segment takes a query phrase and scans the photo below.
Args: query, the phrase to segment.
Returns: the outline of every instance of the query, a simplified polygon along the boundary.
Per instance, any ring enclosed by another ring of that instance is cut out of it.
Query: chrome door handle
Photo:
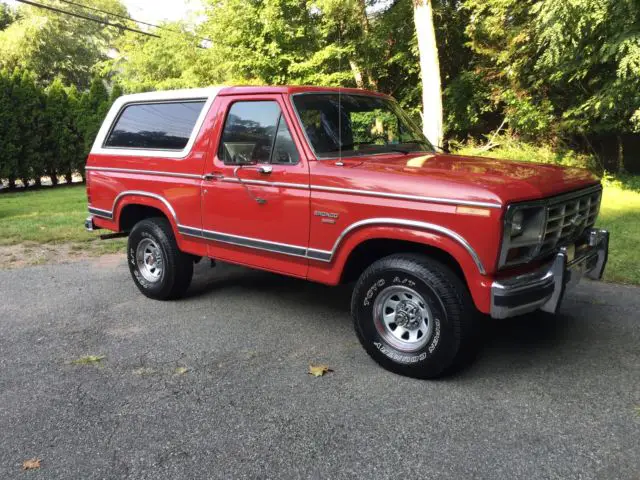
[[[258,173],[265,175],[271,174],[273,170],[273,167],[270,165],[262,165],[257,168]]]
[[[202,178],[208,181],[222,179],[224,178],[224,175],[220,173],[212,172],[210,173],[204,174]]]

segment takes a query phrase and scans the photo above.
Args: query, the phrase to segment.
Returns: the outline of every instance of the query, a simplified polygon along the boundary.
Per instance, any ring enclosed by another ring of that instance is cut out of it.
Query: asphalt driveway
[[[538,315],[487,324],[484,348],[475,364],[451,379],[430,382],[403,378],[382,370],[367,357],[354,335],[348,311],[350,292],[235,267],[199,265],[189,299],[177,302],[154,302],[137,293],[122,257],[106,257],[86,262],[0,271],[0,478],[92,479],[97,478],[167,479],[190,478],[362,478],[453,479],[484,478],[640,479],[640,289],[606,284],[584,283],[566,299],[560,317]],[[317,379],[306,373],[309,362],[327,363],[336,371]],[[34,457],[42,459],[41,470],[22,472],[22,460]],[[99,364],[77,365],[70,362],[85,355],[105,355]]]

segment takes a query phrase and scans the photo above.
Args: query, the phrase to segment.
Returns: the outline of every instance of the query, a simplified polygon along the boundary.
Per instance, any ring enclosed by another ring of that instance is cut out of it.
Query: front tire
[[[384,368],[398,374],[421,379],[435,378],[453,371],[469,353],[473,339],[475,321],[477,313],[465,284],[451,269],[439,262],[422,255],[404,254],[390,256],[377,261],[367,268],[357,282],[353,293],[351,307],[356,333],[361,343],[369,355]]]
[[[178,249],[171,225],[167,219],[160,217],[155,217],[140,221],[131,230],[128,240],[127,254],[129,268],[134,282],[140,291],[146,296],[153,299],[162,300],[176,299],[184,295],[191,282],[193,271],[193,261],[191,257]]]

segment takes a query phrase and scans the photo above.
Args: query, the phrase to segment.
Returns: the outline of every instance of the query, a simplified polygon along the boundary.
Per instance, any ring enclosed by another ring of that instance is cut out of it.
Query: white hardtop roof
[[[96,137],[90,154],[97,154],[127,156],[138,156],[172,158],[184,158],[190,151],[198,134],[206,116],[216,96],[225,87],[221,86],[211,86],[213,87],[202,88],[158,91],[124,95],[115,100],[106,116]],[[204,105],[196,121],[187,144],[182,150],[160,150],[136,148],[106,148],[103,143],[124,107],[131,104],[157,101],[162,102],[168,102],[176,100],[188,100],[190,99],[204,99]]]
[[[194,98],[210,98],[215,97],[225,86],[211,86],[203,88],[183,89],[155,91],[140,93],[124,95],[120,97],[116,100],[119,104],[135,102],[143,102],[157,100],[189,99]]]

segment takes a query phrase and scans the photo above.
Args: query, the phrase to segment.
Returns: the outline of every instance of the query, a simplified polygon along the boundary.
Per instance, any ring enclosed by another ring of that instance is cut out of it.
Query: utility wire
[[[158,28],[165,29],[162,27],[157,25],[134,19],[130,17],[113,12],[103,10],[83,4],[79,3],[69,0],[59,0],[60,2],[80,7],[89,10],[101,13],[126,20],[130,20],[140,24],[142,24],[153,27]]]
[[[27,0],[15,0],[18,2],[30,5],[39,8],[41,8],[55,12],[91,21],[105,25],[114,27],[140,34],[158,38],[162,38],[160,36],[149,32],[146,32],[123,25],[119,23],[114,23],[94,17],[88,16],[46,5],[41,4]]]
[[[58,0],[61,2],[104,14],[122,19],[132,21],[136,23],[145,25],[159,29],[164,30],[178,34],[183,34],[185,33],[173,29],[158,25],[143,21],[137,20],[133,18],[113,12],[102,10],[82,3],[76,2],[69,0]],[[201,37],[196,35],[192,35],[196,38],[206,41],[211,42],[211,40],[205,37]]]

